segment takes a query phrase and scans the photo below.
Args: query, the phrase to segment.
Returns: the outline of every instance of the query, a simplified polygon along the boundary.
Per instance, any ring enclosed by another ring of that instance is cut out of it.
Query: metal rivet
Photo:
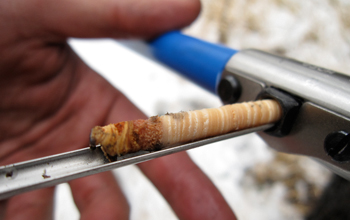
[[[345,162],[350,161],[350,135],[348,132],[344,131],[338,131],[331,133],[325,138],[324,145],[326,153],[334,160],[340,162]]]
[[[224,104],[231,104],[236,102],[239,98],[241,94],[241,88],[240,84],[236,78],[231,75],[228,75],[221,79],[221,80],[218,86],[218,92],[219,96]]]

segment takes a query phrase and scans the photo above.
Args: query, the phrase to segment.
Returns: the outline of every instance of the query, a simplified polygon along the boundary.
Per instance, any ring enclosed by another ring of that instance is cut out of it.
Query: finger
[[[139,167],[158,189],[174,210],[179,219],[236,219],[232,211],[218,190],[204,173],[196,166],[185,152],[175,154],[163,157],[139,164]],[[106,124],[121,121],[145,118],[145,115],[139,110],[129,101],[124,96],[112,107],[110,116],[106,119]],[[113,114],[122,109],[124,109],[123,114]]]
[[[81,220],[89,220],[102,219],[106,220],[123,219],[128,219],[129,213],[129,207],[127,202],[112,173],[109,172],[102,173],[74,180],[69,183],[70,184],[74,200],[81,214]]]
[[[30,216],[30,219],[42,220],[53,219],[53,203],[54,187],[50,187],[52,188],[47,188],[34,191],[15,196],[6,201],[6,205],[5,220],[17,220],[28,219]]]
[[[229,220],[236,219],[232,211],[218,190],[204,173],[196,166],[185,152],[181,152],[179,153],[163,157],[146,162],[138,165],[140,168],[153,183],[172,207],[179,219],[231,219]]]
[[[15,12],[20,15],[20,18],[24,18],[29,21],[27,25],[34,27],[30,24],[40,24],[39,28],[43,27],[57,34],[61,34],[65,36],[82,37],[117,37],[136,36],[149,37],[166,31],[180,28],[189,24],[196,18],[200,10],[200,0],[105,0],[98,1],[92,0],[67,0],[59,1],[34,0],[30,1],[21,2],[20,9]]]

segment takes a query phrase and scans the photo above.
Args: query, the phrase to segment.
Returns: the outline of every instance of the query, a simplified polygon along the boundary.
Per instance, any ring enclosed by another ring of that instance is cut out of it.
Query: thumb
[[[15,11],[19,18],[27,22],[26,28],[32,27],[30,31],[37,30],[42,32],[43,30],[65,37],[93,38],[102,37],[110,37],[114,38],[129,37],[151,37],[164,32],[181,28],[189,24],[198,16],[200,9],[200,4],[199,0],[98,0],[63,0],[59,1],[51,0],[26,0],[28,1],[14,0],[18,2]]]

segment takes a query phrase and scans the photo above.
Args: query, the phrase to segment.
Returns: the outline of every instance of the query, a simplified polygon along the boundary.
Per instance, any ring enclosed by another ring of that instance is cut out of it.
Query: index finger
[[[141,170],[150,180],[154,184],[170,205],[176,214],[180,219],[228,219],[232,220],[236,219],[235,215],[223,197],[218,190],[210,180],[189,157],[185,151],[179,153],[151,160],[138,165]],[[146,116],[134,106],[125,96],[121,96],[118,103],[116,101],[111,109],[111,114],[107,118],[105,124],[114,122],[142,118]]]
[[[118,0],[103,0],[99,1],[91,0],[67,0],[57,1],[35,0],[21,1],[17,4],[16,1],[11,1],[11,5],[17,5],[14,7],[6,6],[12,10],[6,15],[23,26],[23,33],[26,29],[32,33],[38,31],[42,35],[42,29],[63,37],[111,37],[116,38],[133,36],[144,37],[149,37],[157,35],[163,32],[181,28],[191,23],[197,16],[200,10],[200,4],[199,0]]]
[[[181,152],[179,153],[159,158],[139,164],[139,167],[158,189],[171,206],[179,219],[231,219],[229,220],[236,219],[235,215],[218,190],[210,180],[194,163],[189,157],[186,152]]]

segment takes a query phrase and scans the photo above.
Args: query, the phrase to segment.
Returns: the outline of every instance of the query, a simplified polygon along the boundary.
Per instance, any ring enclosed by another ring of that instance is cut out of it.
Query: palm
[[[167,30],[185,25],[194,19],[198,11],[199,6],[197,1],[185,1],[181,3],[153,0],[159,9],[184,12],[183,16],[171,19],[178,14],[163,14],[161,10],[155,12],[143,10],[152,4],[148,1],[104,1],[112,7],[102,7],[99,1],[87,0],[83,3],[79,1],[63,1],[58,5],[53,1],[31,0],[33,1],[4,1],[0,3],[0,93],[2,97],[0,104],[0,163],[3,165],[58,153],[88,146],[89,133],[92,126],[144,117],[142,113],[136,108],[118,91],[81,61],[66,43],[66,38],[70,36],[79,37],[115,37],[129,35],[149,37]],[[232,212],[214,187],[184,153],[151,161],[139,166],[163,194],[179,217],[188,218],[202,215],[210,217],[207,213],[220,211],[221,215],[228,214],[228,218],[232,218]],[[79,179],[70,182],[74,199],[83,219],[102,219],[128,218],[128,204],[111,174],[109,172]],[[13,197],[0,204],[6,207],[5,218],[19,219],[30,216],[34,219],[46,219],[52,216],[53,187]],[[204,203],[199,208],[197,201],[208,201],[211,208],[206,209]],[[172,164],[180,161],[181,165],[174,169]],[[208,194],[198,193],[204,190],[208,191]],[[172,190],[171,186],[182,186]],[[189,205],[193,208],[188,210]]]
[[[31,58],[39,61],[33,64],[38,67],[31,73],[26,72],[25,83],[21,77],[10,75],[8,80],[2,82],[6,85],[21,84],[17,89],[21,93],[14,95],[19,98],[11,98],[7,107],[15,116],[5,124],[1,124],[2,143],[7,146],[7,150],[0,153],[1,163],[6,164],[57,153],[88,146],[88,138],[90,130],[94,125],[115,121],[119,121],[143,116],[135,107],[130,111],[118,113],[118,110],[131,105],[126,99],[105,80],[86,66],[67,46],[56,48],[50,48],[50,52],[46,52],[44,45],[42,50],[31,52]],[[12,86],[2,86],[1,90],[3,94],[11,94]],[[22,72],[27,66],[20,66],[13,70],[7,72]],[[54,57],[56,53],[60,55],[51,60],[39,59],[35,57]],[[52,62],[49,68],[43,70],[42,65],[47,62]],[[22,115],[25,110],[25,121]],[[22,106],[18,111],[17,106]],[[21,63],[27,63],[24,59]]]

